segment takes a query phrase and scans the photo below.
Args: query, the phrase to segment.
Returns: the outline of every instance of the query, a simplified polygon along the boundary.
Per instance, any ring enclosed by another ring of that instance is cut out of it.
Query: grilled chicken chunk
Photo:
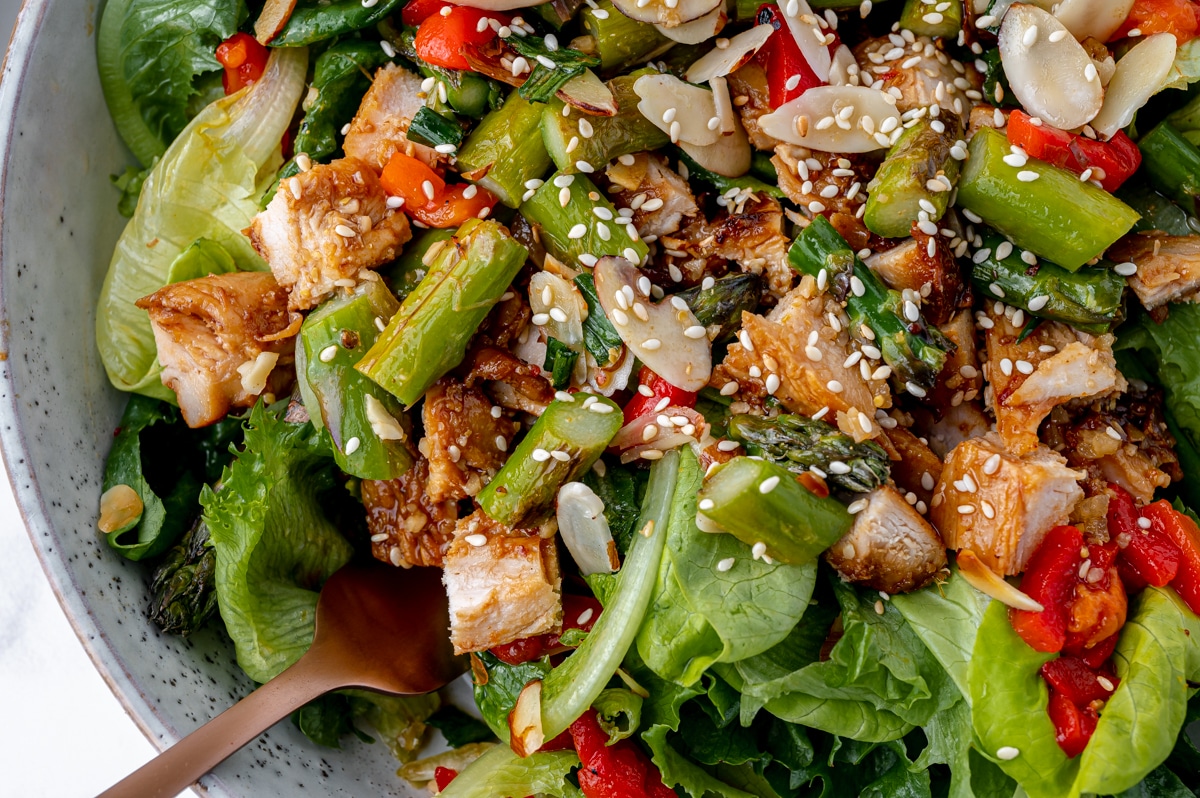
[[[885,380],[870,379],[872,366],[845,365],[851,350],[847,334],[831,327],[825,314],[825,295],[807,297],[803,294],[810,285],[806,282],[786,296],[766,317],[743,313],[743,331],[739,341],[730,345],[724,362],[716,367],[710,385],[720,390],[733,380],[738,386],[738,394],[746,401],[760,402],[769,394],[774,395],[788,410],[810,416],[820,413],[858,442],[879,435],[880,427],[873,421],[876,408],[890,406],[890,393]]]
[[[965,119],[974,103],[965,97],[965,91],[979,88],[978,74],[973,68],[952,60],[927,36],[910,37],[893,34],[888,36],[865,40],[853,49],[859,65],[862,83],[885,91],[898,90],[897,111],[904,112],[937,104],[942,112],[956,114]],[[910,63],[915,56],[916,62]]]
[[[936,455],[927,442],[904,427],[897,426],[883,431],[883,435],[879,441],[887,449],[894,463],[891,472],[896,485],[913,504],[917,504],[922,513],[932,499],[934,487],[941,474],[943,467],[942,460]]]
[[[269,263],[277,281],[290,291],[289,308],[302,310],[314,307],[341,286],[352,287],[362,276],[362,272],[391,261],[412,236],[406,216],[386,206],[387,197],[374,170],[361,160],[346,158],[322,165],[285,180],[265,210],[258,214],[246,232],[257,252]]]
[[[874,164],[859,156],[853,159],[837,154],[812,150],[798,145],[779,144],[771,160],[777,170],[779,187],[793,203],[807,208],[811,203],[816,202],[832,215],[841,214],[853,216],[868,197],[864,189],[874,172]],[[837,191],[832,197],[828,196],[830,186]]]
[[[990,431],[991,424],[986,414],[978,402],[968,401],[945,409],[928,427],[927,437],[930,447],[937,456],[944,459],[954,448],[965,440],[986,435]]]
[[[468,385],[483,384],[489,395],[502,407],[539,416],[554,398],[554,390],[541,368],[524,362],[508,350],[493,346],[480,346],[469,355],[470,361],[469,374],[466,381]]]
[[[758,150],[767,151],[774,150],[779,141],[763,132],[758,123],[759,118],[773,110],[769,98],[769,89],[765,71],[758,63],[751,61],[727,76],[730,94],[751,144]]]
[[[923,315],[930,324],[941,326],[948,323],[960,308],[968,306],[969,291],[963,280],[962,271],[945,239],[940,236],[929,236],[914,227],[913,237],[892,248],[878,252],[868,258],[867,264],[892,289],[916,293]],[[933,254],[930,256],[930,241],[933,241]]]
[[[621,190],[610,194],[610,198],[616,205],[634,210],[633,223],[641,236],[661,236],[676,233],[685,217],[694,217],[700,212],[688,184],[678,173],[671,169],[662,156],[651,153],[639,153],[632,156],[632,163],[626,164],[617,159],[606,168],[606,175],[614,187]]]
[[[361,490],[374,557],[399,567],[424,566],[442,566],[445,553],[453,539],[458,513],[454,500],[438,502],[431,500],[425,487],[429,479],[429,461],[414,451],[414,465],[396,480],[363,480]]]
[[[433,502],[461,499],[476,495],[491,479],[504,463],[509,443],[519,429],[519,424],[497,412],[493,414],[493,402],[478,388],[469,387],[452,379],[442,378],[426,393],[423,408],[423,420],[425,435],[420,444],[421,453],[429,460],[429,478],[425,489]]]
[[[1200,236],[1170,236],[1155,232],[1150,232],[1126,236],[1107,251],[1106,257],[1117,262],[1133,262],[1138,270],[1127,282],[1147,310],[1153,310],[1172,302],[1195,300],[1200,292]]]
[[[892,594],[915,590],[927,584],[947,565],[945,546],[935,530],[893,487],[883,486],[869,494],[867,507],[856,515],[853,528],[825,552],[825,559],[843,578],[860,585]]]
[[[491,519],[480,510],[459,522],[455,538],[445,556],[443,580],[447,590],[451,624],[451,640],[457,654],[487,649],[524,638],[561,629],[562,611],[557,549],[554,540],[509,529]]]
[[[1074,506],[1084,495],[1077,482],[1085,474],[1068,468],[1065,458],[1041,445],[1019,456],[1006,449],[1000,435],[990,433],[984,437],[967,440],[957,446],[948,456],[931,505],[931,519],[950,549],[970,549],[998,575],[1014,575],[1023,571],[1047,532],[1056,525],[1066,523]]]
[[[394,64],[387,64],[376,72],[372,85],[364,97],[345,137],[343,148],[346,155],[366,162],[381,170],[397,150],[417,158],[430,165],[435,164],[441,156],[432,148],[410,141],[406,134],[412,120],[424,103],[421,93],[422,77]]]
[[[290,360],[301,319],[287,310],[287,293],[268,272],[243,272],[215,275],[171,284],[135,303],[149,314],[162,370],[162,383],[175,392],[185,421],[191,428],[202,427],[222,419],[232,407],[250,407],[265,390],[284,388],[284,372],[272,373],[280,359]]]
[[[1012,323],[1012,308],[1003,313],[989,312],[987,317],[992,324],[986,335],[988,361],[986,365],[989,404],[997,419],[997,428],[1009,451],[1020,456],[1038,447],[1038,427],[1055,406],[1079,399],[1093,399],[1126,389],[1125,379],[1117,369],[1112,350],[1113,335],[1092,336],[1061,323],[1043,322],[1023,340],[1018,341],[1022,329]]]
[[[946,360],[931,399],[931,403],[943,411],[974,400],[979,397],[983,389],[983,378],[977,354],[975,323],[968,308],[954,314],[948,322],[939,325],[939,329],[956,347],[947,353]]]

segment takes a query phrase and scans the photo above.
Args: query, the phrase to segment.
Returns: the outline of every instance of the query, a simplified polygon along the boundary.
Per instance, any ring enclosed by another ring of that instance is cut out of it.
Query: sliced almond
[[[117,484],[103,493],[100,502],[100,513],[98,521],[98,529],[105,534],[110,534],[124,529],[137,523],[143,513],[144,505],[138,493],[130,486],[123,484]]]
[[[719,130],[724,136],[733,133],[738,129],[738,117],[733,105],[728,86],[728,81],[723,77],[715,77],[708,81],[713,94],[716,116],[719,120]]]
[[[1054,126],[1065,129],[1074,129],[1090,122],[1101,109],[1105,93],[1097,74],[1091,81],[1087,76],[1095,68],[1087,52],[1060,21],[1049,13],[1035,6],[1017,3],[1013,5],[1005,16],[999,34],[999,49],[1006,76],[1014,94],[1028,112]],[[1051,40],[1052,34],[1061,31],[1064,35],[1056,41]]]
[[[843,44],[839,46],[833,55],[828,81],[830,85],[851,85],[856,82],[851,77],[857,74],[857,61],[849,47]]]
[[[690,45],[694,45],[702,43],[713,37],[723,29],[726,23],[727,19],[723,5],[719,5],[710,12],[696,19],[674,27],[659,24],[655,25],[656,29],[666,37],[678,43]]]
[[[608,521],[604,513],[605,504],[590,487],[580,482],[570,482],[560,488],[557,495],[556,517],[559,531],[563,541],[583,576],[599,573],[612,573],[620,564],[613,564],[610,554],[614,544]]]
[[[827,37],[832,34],[821,27],[817,16],[805,0],[788,0],[780,6],[789,29],[801,52],[812,71],[823,82],[828,81],[832,64],[832,56],[827,43],[821,37]],[[797,11],[796,15],[790,15],[786,12],[795,2]]]
[[[1160,89],[1170,72],[1175,61],[1177,46],[1174,35],[1164,32],[1145,37],[1132,47],[1116,64],[1116,68],[1108,84],[1102,108],[1091,123],[1094,130],[1104,138],[1108,138],[1131,123],[1137,111]]]
[[[296,0],[266,0],[254,26],[254,34],[259,43],[265,45],[269,43],[282,32],[291,16],[296,5]]]
[[[1034,612],[1042,612],[1044,607],[991,570],[969,549],[962,549],[957,553],[956,562],[960,575],[974,588],[1009,607]]]
[[[714,77],[721,77],[732,73],[750,61],[775,30],[769,25],[756,25],[730,38],[727,48],[714,48],[697,60],[688,68],[685,77],[688,82],[699,84],[708,82]]]
[[[723,0],[614,0],[614,4],[621,13],[634,20],[645,23],[675,27],[699,18],[724,5]]]
[[[488,11],[503,12],[529,7],[542,5],[550,0],[463,0],[456,4]]]
[[[680,147],[700,165],[709,171],[727,177],[738,177],[747,173],[751,165],[753,152],[748,138],[740,123],[735,121],[733,131],[729,134],[721,136],[713,145],[695,145],[685,141],[680,141]]]
[[[810,89],[800,96],[758,119],[763,133],[782,141],[828,152],[849,153],[868,152],[891,146],[887,136],[879,132],[890,118],[894,120],[888,127],[895,129],[900,123],[895,98],[877,89],[860,86],[819,86]],[[871,121],[864,128],[863,117],[870,117]]]
[[[545,327],[549,335],[569,347],[576,347],[583,343],[582,311],[586,306],[577,288],[565,279],[546,270],[535,274],[530,278],[529,289],[530,310],[535,317],[545,316],[547,320],[538,319],[540,326]]]
[[[708,128],[709,120],[716,116],[716,105],[711,91],[690,84],[668,74],[643,75],[634,83],[634,91],[640,98],[638,109],[646,119],[676,140],[699,145],[714,144],[721,136],[720,130]]]
[[[1070,32],[1076,39],[1081,41],[1089,37],[1101,42],[1107,41],[1123,23],[1133,7],[1135,0],[1061,0],[1053,10],[1053,14]]]
[[[559,89],[556,96],[567,104],[589,115],[604,116],[614,116],[617,111],[617,104],[611,90],[596,74],[589,69],[570,80]]]
[[[541,696],[542,692],[542,680],[536,680],[525,685],[508,717],[508,722],[510,733],[510,744],[514,753],[523,758],[538,751],[545,742],[542,720]]]

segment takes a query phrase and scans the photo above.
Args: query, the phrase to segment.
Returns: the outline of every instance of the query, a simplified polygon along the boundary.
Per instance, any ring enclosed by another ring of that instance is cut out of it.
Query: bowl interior
[[[50,581],[89,654],[123,704],[155,744],[164,748],[244,696],[254,686],[237,668],[230,642],[211,628],[188,639],[159,634],[144,614],[149,598],[147,568],[118,557],[99,538],[95,525],[103,464],[126,398],[107,381],[94,342],[94,306],[115,242],[126,222],[116,211],[117,193],[109,179],[132,161],[109,119],[96,73],[94,40],[99,8],[71,0],[28,0],[17,27],[0,86],[0,210],[0,441],[22,514]],[[383,745],[352,744],[340,752],[313,745],[286,720],[241,751],[201,782],[211,795],[291,796],[303,791],[333,795],[418,795],[394,774],[398,765]]]

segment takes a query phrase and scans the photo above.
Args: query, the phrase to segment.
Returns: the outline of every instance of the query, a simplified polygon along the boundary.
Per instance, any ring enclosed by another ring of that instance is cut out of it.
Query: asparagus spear
[[[728,436],[741,442],[749,453],[780,465],[795,474],[805,473],[815,467],[825,474],[829,484],[846,491],[868,492],[885,483],[890,475],[890,463],[887,451],[872,441],[857,442],[827,423],[798,415],[783,414],[773,418],[749,415],[736,415],[729,417]]]
[[[452,145],[456,148],[460,147],[464,138],[463,128],[451,114],[444,116],[427,106],[423,106],[417,111],[406,132],[407,139],[430,146]]]
[[[573,268],[579,263],[590,269],[599,258],[606,256],[623,257],[639,265],[648,255],[648,247],[638,236],[632,224],[618,224],[616,209],[585,174],[566,174],[559,172],[534,191],[520,207],[520,213],[531,223],[541,226],[541,241],[547,252]]]
[[[820,279],[820,273],[825,270],[828,283],[836,298],[846,301],[851,333],[878,347],[886,364],[891,367],[894,384],[905,388],[915,396],[922,397],[933,388],[945,362],[947,352],[953,346],[936,328],[928,325],[917,308],[906,308],[899,292],[886,288],[876,275],[857,256],[824,216],[818,216],[796,239],[789,251],[789,260],[793,268]]]
[[[900,27],[909,30],[918,35],[933,37],[956,37],[962,25],[962,7],[961,0],[907,0],[900,18]],[[940,11],[939,6],[948,6]]]
[[[399,304],[380,279],[361,284],[354,293],[329,299],[307,317],[302,327],[296,352],[297,378],[305,405],[314,423],[323,423],[331,437],[335,462],[347,474],[366,479],[396,479],[412,466],[412,458],[404,440],[406,433],[400,422],[402,411],[395,399],[382,388],[355,370],[354,366],[378,338],[380,329],[398,310]]]
[[[950,152],[962,135],[962,126],[957,116],[950,115],[937,120],[921,119],[898,138],[867,188],[869,193],[864,218],[867,228],[881,237],[900,238],[909,236],[923,209],[929,221],[936,222],[943,216],[948,206],[952,189],[960,174],[960,162],[950,156]]]
[[[841,503],[830,497],[821,498],[798,483],[792,473],[777,464],[748,457],[737,457],[716,469],[705,482],[699,493],[699,517],[751,546],[763,543],[768,556],[796,565],[812,561],[850,529],[853,519]]]
[[[1023,309],[1031,315],[1064,322],[1094,334],[1107,332],[1124,318],[1124,294],[1126,280],[1111,269],[1111,263],[1071,272],[1050,262],[1043,262],[1031,268],[1010,245],[1007,257],[997,258],[1006,240],[992,232],[983,236],[983,248],[976,252],[971,279],[982,296],[1003,298],[1006,303]]]
[[[528,181],[541,178],[550,167],[550,158],[543,143],[539,128],[542,115],[542,105],[528,102],[514,91],[500,108],[488,114],[470,135],[457,157],[459,170],[469,179],[493,193],[507,206],[517,208],[521,203]]]
[[[541,117],[541,135],[550,157],[562,172],[577,172],[580,161],[598,168],[621,155],[660,148],[668,143],[669,137],[644,117],[637,109],[639,97],[633,90],[633,85],[640,73],[616,77],[608,84],[618,105],[618,112],[612,117],[585,115],[573,109],[568,117],[563,115],[564,105],[559,99],[545,105]]]
[[[462,361],[469,341],[492,306],[507,289],[527,257],[527,251],[495,221],[471,219],[445,243],[431,260],[428,273],[415,290],[406,298],[381,335],[355,368],[393,394],[406,406],[412,406],[437,379]]]
[[[405,246],[401,255],[393,262],[379,271],[387,286],[401,302],[418,286],[427,273],[426,254],[441,242],[452,238],[457,230],[453,228],[428,228],[423,230],[415,230],[414,238]]]
[[[599,457],[623,424],[622,410],[608,398],[578,393],[569,401],[559,399],[548,406],[497,474],[476,497],[481,508],[494,519],[510,527],[518,525],[537,511],[551,506],[560,486],[581,477]]]
[[[148,612],[150,618],[162,632],[187,636],[201,627],[217,610],[217,598],[215,589],[216,553],[209,541],[209,531],[202,517],[197,519],[182,539],[168,551],[153,573],[150,589],[152,596]]]
[[[1193,216],[1200,215],[1200,205],[1196,202],[1200,193],[1200,150],[1183,136],[1174,126],[1164,120],[1138,141],[1138,146],[1142,153],[1144,169],[1152,186],[1179,204],[1185,212]]]
[[[697,286],[674,294],[686,302],[699,323],[710,330],[710,337],[714,343],[732,339],[740,328],[742,312],[754,312],[759,303],[762,291],[762,279],[753,274],[747,273],[727,276],[719,279],[708,289]],[[719,330],[712,336],[711,330],[715,325]]]
[[[582,30],[593,38],[596,52],[600,58],[600,69],[605,70],[615,69],[644,60],[654,52],[668,47],[673,43],[652,25],[633,20],[617,10],[610,0],[602,0],[593,6],[585,6],[580,10],[579,19]]]
[[[1020,247],[1073,271],[1101,254],[1132,227],[1139,217],[1136,212],[1104,190],[1081,180],[1072,173],[1031,158],[1021,166],[1010,165],[1004,159],[1014,154],[1004,134],[992,128],[982,128],[970,141],[969,156],[960,179],[956,204],[973,212]]]

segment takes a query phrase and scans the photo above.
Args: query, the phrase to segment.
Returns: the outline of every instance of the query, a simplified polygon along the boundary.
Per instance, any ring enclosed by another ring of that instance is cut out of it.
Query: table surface
[[[0,794],[33,798],[70,798],[95,795],[150,758],[155,751],[123,709],[91,663],[54,596],[35,555],[17,508],[7,479],[0,479],[0,685],[0,719]],[[0,0],[0,41],[6,42],[20,5],[20,0]]]

